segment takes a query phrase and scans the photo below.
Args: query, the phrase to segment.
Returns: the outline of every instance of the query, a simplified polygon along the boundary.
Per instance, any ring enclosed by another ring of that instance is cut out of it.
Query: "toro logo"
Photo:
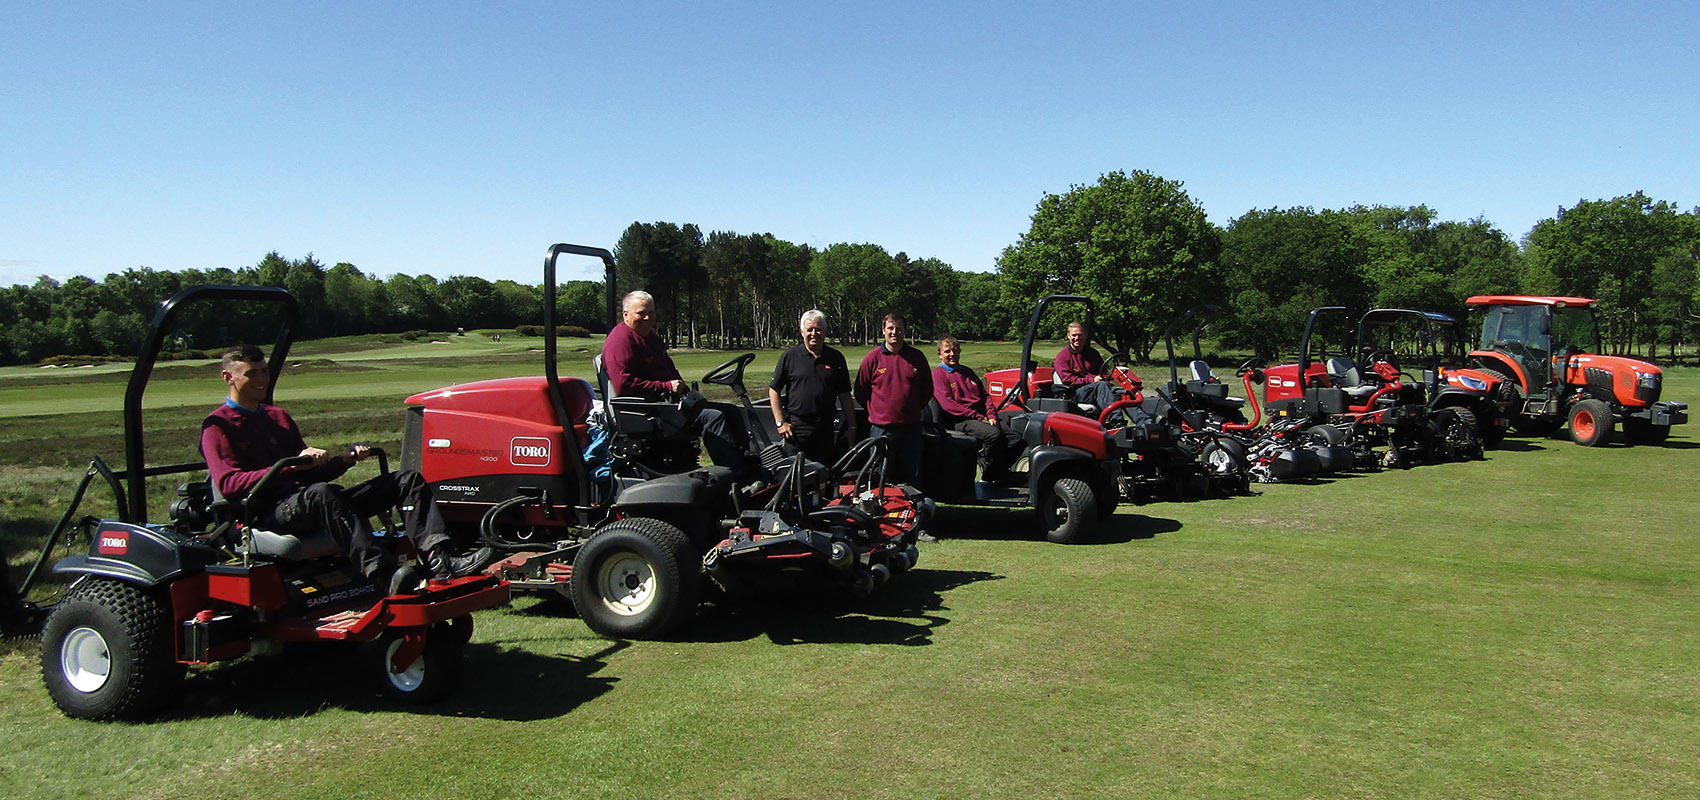
[[[97,546],[97,553],[111,555],[122,555],[127,554],[129,541],[129,533],[125,531],[102,531],[99,535]]]
[[[523,466],[546,467],[551,463],[551,444],[549,439],[534,437],[516,437],[511,440],[510,453],[510,462],[517,466]]]

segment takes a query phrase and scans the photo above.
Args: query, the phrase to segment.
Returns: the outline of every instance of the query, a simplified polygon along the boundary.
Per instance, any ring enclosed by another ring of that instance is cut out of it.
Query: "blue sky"
[[[267,251],[353,263],[370,274],[468,274],[537,282],[545,248],[557,240],[611,247],[631,221],[670,221],[813,244],[866,242],[983,271],[1026,230],[1037,200],[1114,171],[1143,169],[1177,181],[1222,226],[1253,208],[1429,204],[1443,220],[1484,217],[1516,239],[1563,206],[1640,191],[1689,210],[1700,198],[1700,4],[1686,3],[627,3],[94,3],[9,1],[0,10],[0,285],[145,266],[163,269],[253,266]]]

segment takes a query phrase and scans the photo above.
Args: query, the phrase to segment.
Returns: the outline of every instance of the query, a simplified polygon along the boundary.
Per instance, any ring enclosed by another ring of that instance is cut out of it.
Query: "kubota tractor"
[[[1498,396],[1515,428],[1526,433],[1546,435],[1569,423],[1572,441],[1584,446],[1597,446],[1611,441],[1618,426],[1632,445],[1665,442],[1672,425],[1687,423],[1687,403],[1661,400],[1662,370],[1654,364],[1629,357],[1600,354],[1594,299],[1581,297],[1486,295],[1469,297],[1466,302],[1484,311],[1479,347],[1468,356],[1484,372],[1503,381],[1506,388]]]

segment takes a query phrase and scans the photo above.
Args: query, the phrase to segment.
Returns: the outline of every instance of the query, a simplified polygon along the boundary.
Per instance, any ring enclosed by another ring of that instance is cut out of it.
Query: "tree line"
[[[771,235],[702,230],[693,224],[633,222],[616,240],[616,293],[640,287],[654,294],[660,330],[678,347],[772,347],[794,343],[797,317],[811,307],[826,311],[836,339],[859,343],[878,340],[880,319],[890,310],[905,314],[914,338],[1002,339],[1021,335],[1038,297],[1047,293],[1083,294],[1097,302],[1099,337],[1117,351],[1148,359],[1169,321],[1197,303],[1221,304],[1228,314],[1213,330],[1225,344],[1271,358],[1296,347],[1308,311],[1315,306],[1406,307],[1464,315],[1471,294],[1524,293],[1596,297],[1601,301],[1602,332],[1612,350],[1674,354],[1693,340],[1700,302],[1700,208],[1686,212],[1638,193],[1605,200],[1582,200],[1539,222],[1517,243],[1486,220],[1442,221],[1428,206],[1254,209],[1222,226],[1213,225],[1180,183],[1145,172],[1118,172],[1040,199],[1027,231],[1002,251],[992,273],[961,271],[935,258],[915,257],[871,243],[838,243],[819,249]],[[161,300],[187,284],[219,283],[284,286],[301,302],[304,337],[470,328],[511,328],[540,321],[541,286],[469,276],[372,276],[345,262],[326,268],[312,255],[292,261],[272,251],[253,268],[167,271],[135,267],[97,282],[83,276],[0,289],[0,363],[31,363],[58,355],[133,355],[147,319]],[[601,282],[569,281],[557,291],[559,322],[601,332],[608,325]],[[211,349],[244,337],[241,314],[209,312],[186,322],[190,346]]]

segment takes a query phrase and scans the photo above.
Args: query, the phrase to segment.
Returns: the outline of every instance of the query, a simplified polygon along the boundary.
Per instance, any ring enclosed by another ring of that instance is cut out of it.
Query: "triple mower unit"
[[[205,471],[204,462],[152,465],[145,460],[142,401],[156,358],[180,310],[196,301],[256,301],[277,307],[281,324],[271,356],[267,403],[284,366],[297,313],[294,298],[279,288],[204,286],[187,288],[165,302],[153,318],[129,382],[124,409],[125,471],[117,474],[99,456],[93,458],[64,515],[49,534],[34,565],[19,588],[11,616],[26,630],[41,629],[41,668],[51,698],[69,716],[91,719],[136,719],[156,714],[177,695],[186,667],[276,651],[282,643],[315,641],[376,644],[372,663],[387,694],[418,701],[434,699],[455,686],[472,628],[471,612],[507,602],[508,584],[487,575],[429,582],[421,591],[392,595],[357,572],[327,531],[300,538],[257,529],[247,503],[215,500],[205,480],[180,486],[168,523],[149,523],[147,478]],[[50,571],[71,580],[59,601],[46,610],[25,600],[59,540],[77,551],[53,564]],[[119,514],[115,520],[76,516],[90,484],[97,478],[110,488]],[[283,472],[307,462],[292,457],[274,464],[247,497],[262,498]]]
[[[1365,467],[1374,447],[1385,447],[1379,459],[1383,466],[1399,467],[1481,457],[1484,437],[1497,442],[1505,422],[1488,395],[1495,388],[1492,376],[1479,371],[1442,368],[1440,354],[1448,334],[1457,324],[1446,315],[1403,309],[1375,309],[1363,314],[1356,327],[1356,347],[1351,355],[1339,355],[1312,362],[1312,341],[1320,316],[1346,313],[1345,307],[1331,306],[1312,310],[1299,348],[1300,362],[1266,370],[1265,407],[1274,415],[1329,423],[1345,433],[1344,441]],[[1424,370],[1421,379],[1402,368],[1401,360],[1420,361]]]

